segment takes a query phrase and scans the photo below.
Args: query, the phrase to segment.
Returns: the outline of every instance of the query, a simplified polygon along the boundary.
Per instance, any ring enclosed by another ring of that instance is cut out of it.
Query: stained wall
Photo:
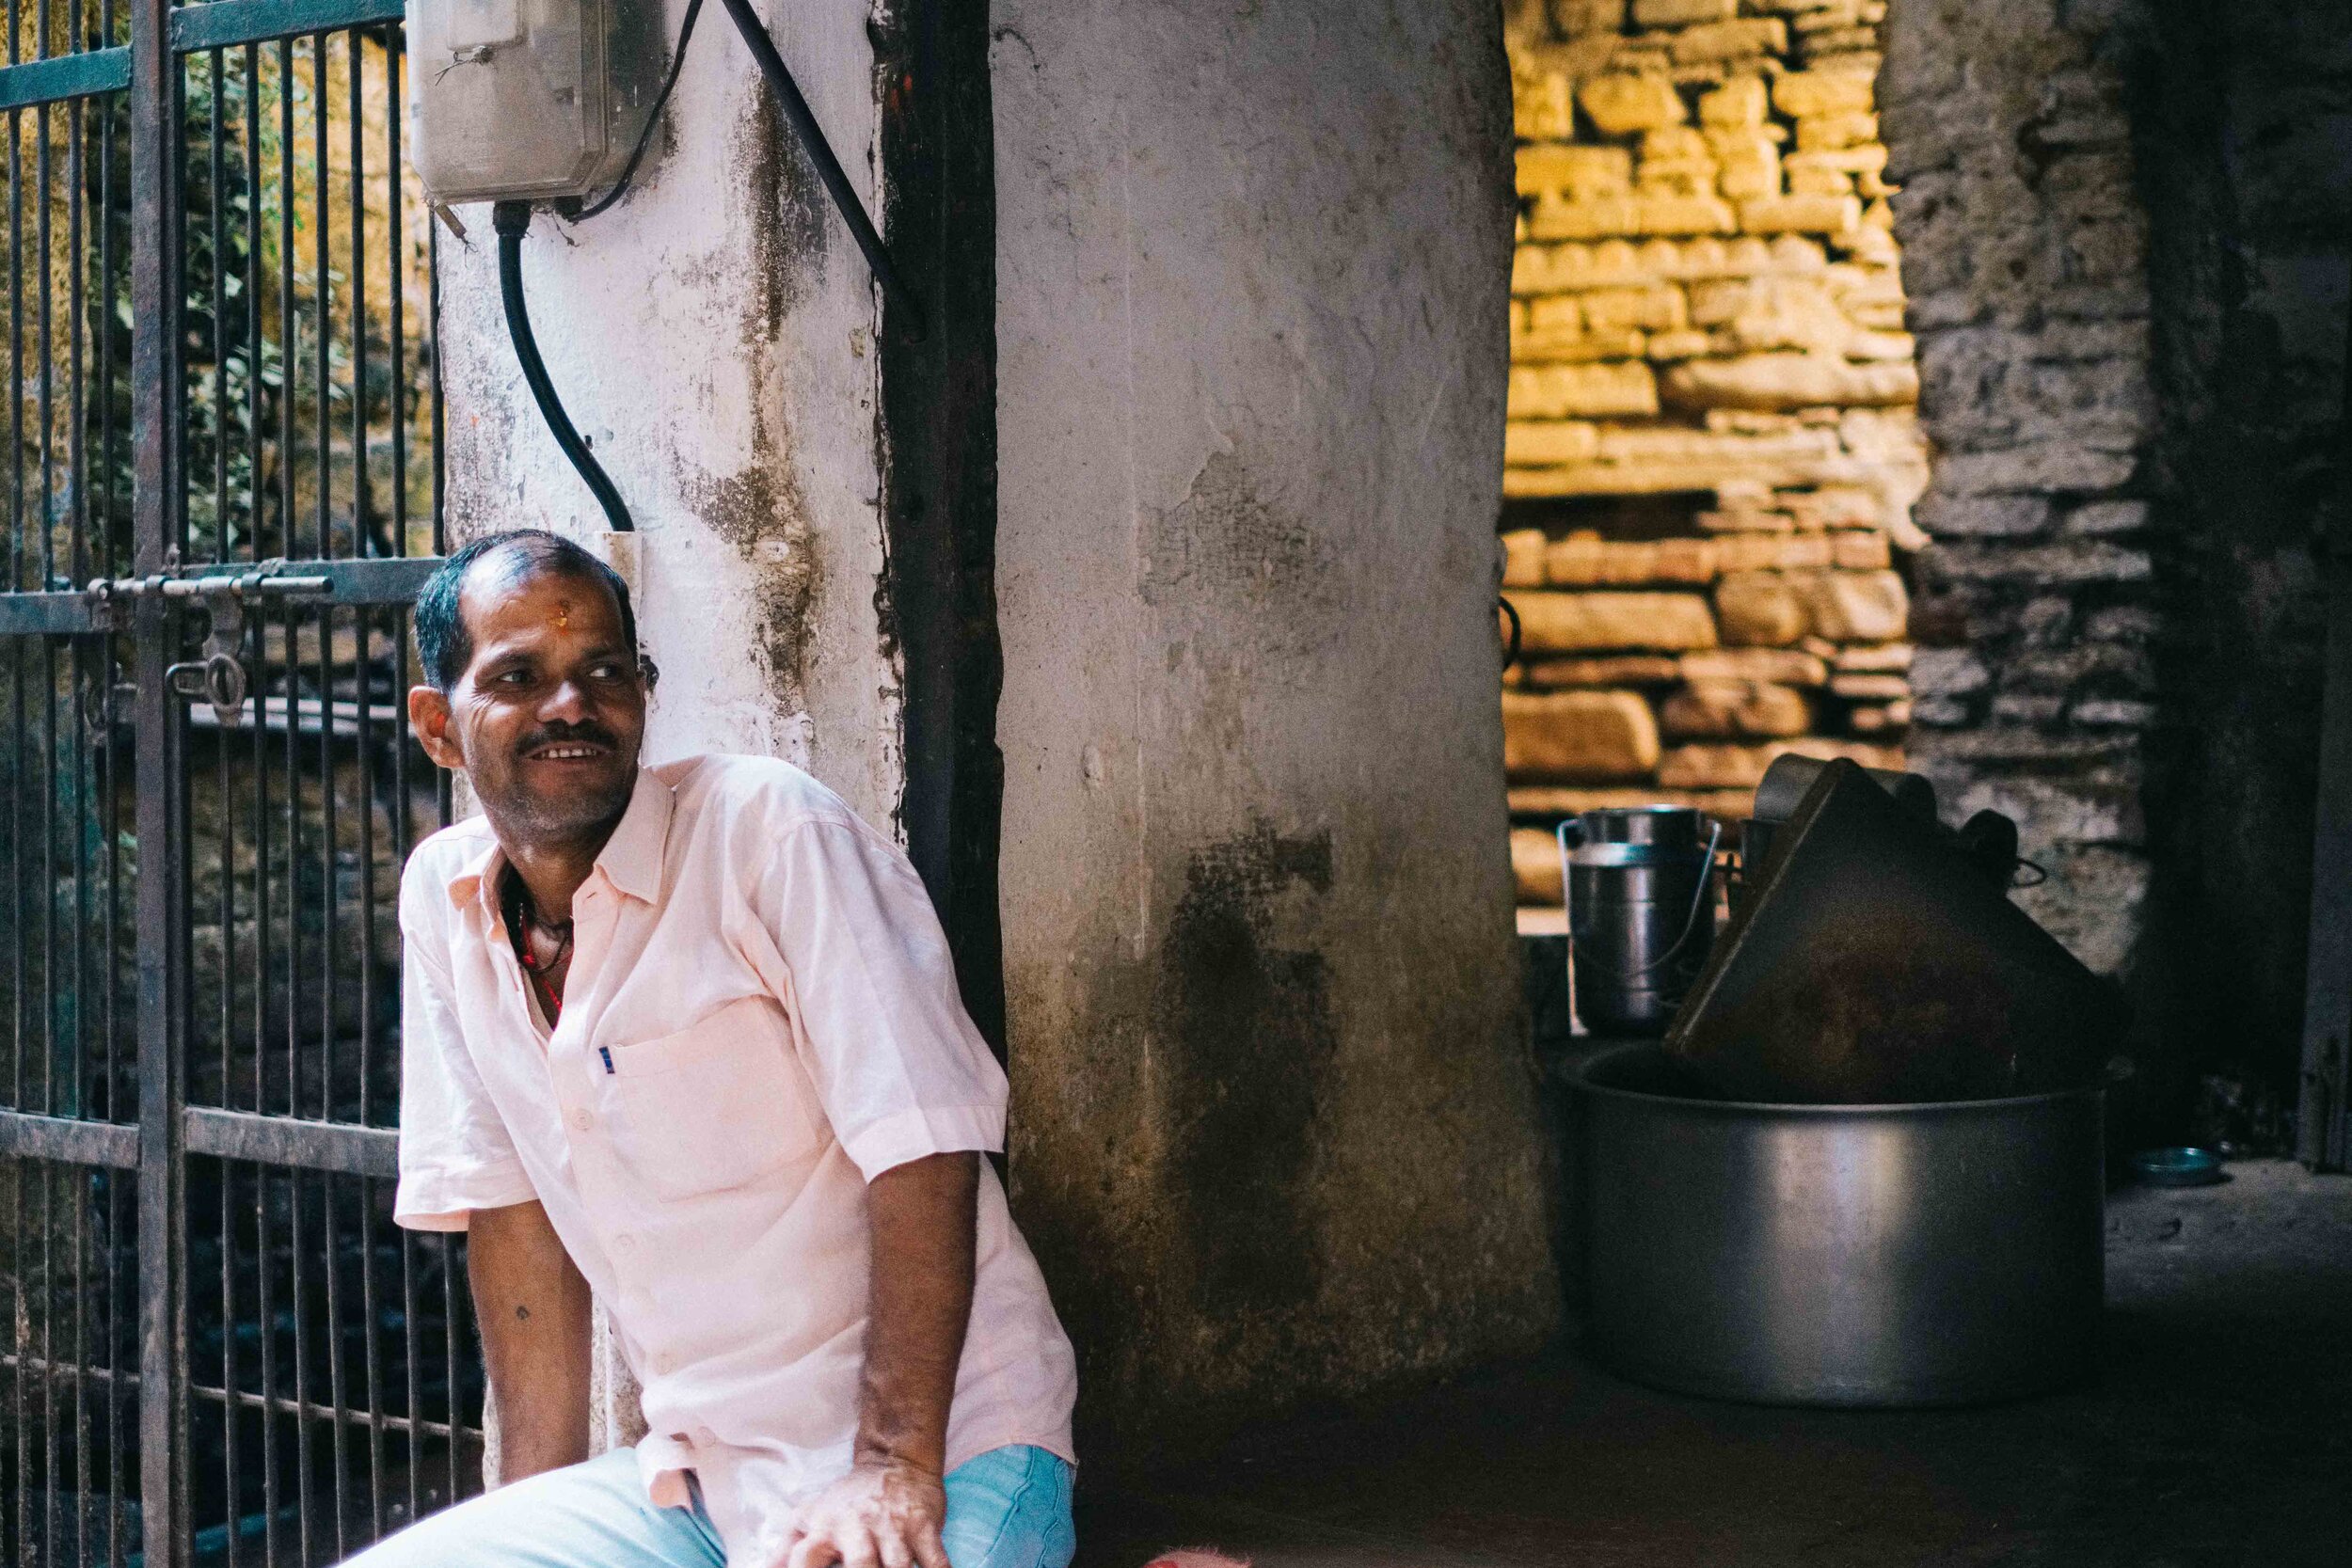
[[[723,13],[698,26],[657,148],[629,196],[610,213],[573,226],[542,212],[523,245],[529,304],[554,386],[634,514],[641,542],[641,626],[661,673],[646,742],[651,758],[730,749],[776,755],[807,767],[877,823],[891,824],[901,789],[895,660],[879,616],[883,560],[873,295],[865,266]],[[599,539],[604,519],[557,447],[521,383],[501,316],[488,207],[459,208],[467,237],[440,237],[450,535],[530,523]],[[864,5],[767,6],[769,25],[845,166],[870,185],[878,121]],[[684,1],[670,7],[664,36],[675,40]]]
[[[1498,717],[1494,613],[1512,217],[1508,76],[1492,0],[1284,1],[1197,7],[1000,0],[993,21],[998,215],[999,619],[1006,666],[997,734],[1007,763],[1001,867],[1013,1109],[1013,1197],[1081,1349],[1084,1428],[1126,1455],[1188,1442],[1304,1396],[1357,1393],[1534,1343],[1556,1316],[1520,1023]]]

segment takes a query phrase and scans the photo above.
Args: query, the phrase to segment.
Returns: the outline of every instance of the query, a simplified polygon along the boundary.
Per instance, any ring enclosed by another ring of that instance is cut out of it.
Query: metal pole
[[[183,1093],[178,1038],[181,943],[173,938],[179,913],[173,821],[176,705],[166,682],[174,611],[161,595],[141,595],[134,613],[134,659],[136,788],[135,828],[140,855],[137,895],[138,1222],[140,1320],[140,1488],[146,1568],[178,1568],[186,1561],[184,1348],[182,1118]],[[176,194],[175,58],[168,44],[169,0],[131,0],[131,77],[134,572],[143,576],[165,570],[176,508]]]

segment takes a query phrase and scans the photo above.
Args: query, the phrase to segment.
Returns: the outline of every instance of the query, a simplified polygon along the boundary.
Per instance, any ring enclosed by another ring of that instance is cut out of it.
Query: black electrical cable
[[[663,111],[678,79],[704,0],[691,0],[684,14],[669,69],[635,146],[611,189],[592,204],[570,215],[569,222],[578,223],[597,216],[620,200],[628,191],[636,171],[660,124]]]
[[[558,444],[599,502],[612,531],[634,532],[633,521],[614,485],[576,430],[552,387],[530,324],[521,274],[521,242],[531,224],[532,203],[520,200],[501,200],[493,205],[493,226],[499,240],[499,272],[505,316],[514,346],[527,383]]]
[[[904,283],[806,103],[749,0],[722,0],[817,170],[878,281],[903,313],[905,337],[918,341],[926,335],[926,317],[911,290]]]

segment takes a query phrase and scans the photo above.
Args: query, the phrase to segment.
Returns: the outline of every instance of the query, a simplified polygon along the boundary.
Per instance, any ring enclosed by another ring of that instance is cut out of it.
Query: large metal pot
[[[1587,1351],[1605,1365],[1641,1382],[1702,1395],[1770,1403],[1904,1407],[1991,1402],[2058,1388],[2090,1371],[2104,1297],[2102,1092],[2099,1087],[1997,1101],[1849,1107],[1731,1103],[1684,1096],[1674,1061],[1654,1044],[1602,1052],[1571,1077],[1572,1209]]]

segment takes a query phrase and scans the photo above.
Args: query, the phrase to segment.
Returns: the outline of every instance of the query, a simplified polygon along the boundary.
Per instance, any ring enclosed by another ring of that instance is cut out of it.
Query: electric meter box
[[[598,195],[614,182],[642,132],[658,91],[663,50],[661,0],[412,0],[407,16],[411,161],[430,200],[442,205],[497,199],[559,200]]]

